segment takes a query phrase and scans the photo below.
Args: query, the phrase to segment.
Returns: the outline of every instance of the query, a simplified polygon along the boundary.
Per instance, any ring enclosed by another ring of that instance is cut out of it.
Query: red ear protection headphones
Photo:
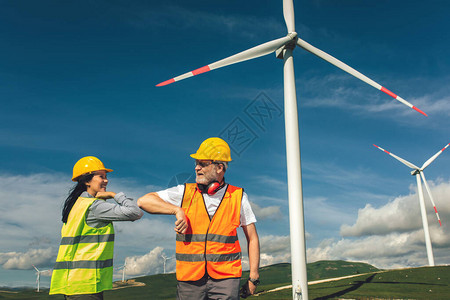
[[[197,187],[199,191],[203,193],[207,193],[209,195],[213,195],[225,185],[225,181],[221,184],[217,181],[213,181],[207,185],[203,184],[198,184],[197,182]]]

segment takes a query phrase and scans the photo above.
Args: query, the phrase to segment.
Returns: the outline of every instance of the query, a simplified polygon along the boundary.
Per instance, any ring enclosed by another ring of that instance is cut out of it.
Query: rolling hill
[[[386,299],[398,298],[419,299],[449,299],[450,291],[450,266],[426,267],[396,270],[380,270],[370,265],[362,263],[341,261],[319,261],[308,265],[309,299],[335,299],[340,298],[365,299],[369,298]],[[130,280],[125,283],[117,282],[114,290],[105,292],[105,299],[111,300],[120,299],[176,299],[176,281],[175,274],[171,274],[162,274],[140,277]],[[260,268],[261,283],[258,288],[259,296],[252,299],[291,299],[291,275],[290,264],[284,263]],[[61,295],[48,296],[48,289],[38,293],[31,289],[9,289],[1,288],[0,293],[0,299],[64,299]],[[317,283],[318,280],[324,280],[338,277],[348,277],[342,279]],[[243,281],[247,278],[249,272],[244,272]],[[285,288],[277,291],[269,291],[279,287]]]

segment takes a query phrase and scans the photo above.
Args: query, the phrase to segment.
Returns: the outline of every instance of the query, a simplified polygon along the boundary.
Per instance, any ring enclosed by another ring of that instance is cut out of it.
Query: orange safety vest
[[[241,277],[242,273],[241,258],[241,250],[236,229],[240,224],[240,214],[243,189],[229,185],[215,213],[210,220],[202,194],[197,188],[196,184],[185,184],[185,189],[181,206],[185,212],[189,225],[186,234],[177,234],[176,241],[176,270],[177,280],[182,281],[193,281],[201,279],[205,275],[205,271],[211,277],[215,279],[236,278]]]

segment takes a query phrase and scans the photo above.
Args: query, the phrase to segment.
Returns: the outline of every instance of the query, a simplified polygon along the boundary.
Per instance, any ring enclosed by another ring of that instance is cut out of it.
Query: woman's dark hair
[[[93,173],[89,174],[85,174],[78,178],[77,183],[69,192],[69,196],[67,198],[64,203],[64,206],[62,212],[62,221],[63,223],[67,223],[68,216],[73,206],[77,200],[80,195],[85,191],[87,190],[87,188],[86,183],[90,181],[93,177],[96,174]]]

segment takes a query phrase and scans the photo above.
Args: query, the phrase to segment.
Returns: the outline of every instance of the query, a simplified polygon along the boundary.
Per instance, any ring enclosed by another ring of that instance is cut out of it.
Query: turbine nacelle
[[[421,174],[419,173],[423,171],[419,169],[417,169],[412,171],[411,170],[411,175],[414,176],[418,174]]]
[[[291,32],[286,36],[291,38],[292,39],[282,46],[275,51],[276,57],[280,59],[284,59],[284,51],[285,49],[289,49],[293,50],[296,46],[298,38],[298,34],[295,32]]]

